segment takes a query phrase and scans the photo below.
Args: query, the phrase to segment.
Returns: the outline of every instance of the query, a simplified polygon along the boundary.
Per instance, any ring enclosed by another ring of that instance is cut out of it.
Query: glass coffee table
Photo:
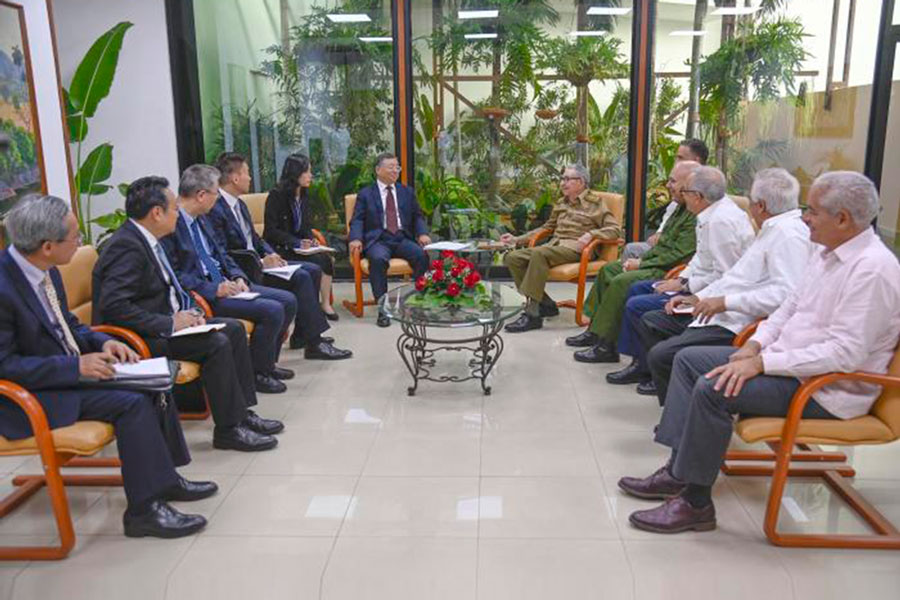
[[[397,349],[414,382],[407,390],[410,396],[415,395],[420,380],[439,382],[458,382],[479,379],[485,396],[492,392],[486,381],[503,351],[504,343],[499,334],[505,322],[523,310],[526,299],[510,285],[486,280],[484,284],[492,302],[485,308],[447,306],[437,307],[410,306],[406,300],[416,293],[414,285],[408,284],[390,290],[380,301],[380,309],[393,320],[399,322],[402,332],[397,341]],[[467,374],[432,374],[436,364],[435,354],[442,351],[471,353],[472,357],[467,364]],[[458,338],[447,335],[451,329],[467,329],[472,329]]]

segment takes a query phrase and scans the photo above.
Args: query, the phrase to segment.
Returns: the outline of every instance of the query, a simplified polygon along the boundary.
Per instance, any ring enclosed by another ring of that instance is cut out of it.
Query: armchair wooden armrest
[[[686,268],[687,264],[682,264],[676,266],[671,269],[665,274],[664,279],[673,279],[679,276],[684,269]]]
[[[545,229],[539,229],[529,238],[527,246],[530,247],[535,247],[538,242],[543,239],[549,237],[552,233],[552,231]]]
[[[91,328],[94,331],[112,336],[118,338],[126,343],[145,360],[151,358],[151,354],[149,348],[143,338],[136,333],[128,329],[120,327],[108,325],[98,325]]]
[[[204,313],[205,318],[212,318],[214,315],[212,309],[210,305],[200,294],[195,291],[190,291],[191,295],[198,306]]]
[[[311,231],[313,236],[318,243],[323,246],[328,246],[327,241],[324,235],[318,230],[313,228]]]
[[[732,343],[733,346],[739,348],[743,346],[754,334],[758,328],[758,326],[766,319],[760,319],[745,327],[739,334],[737,334]]]

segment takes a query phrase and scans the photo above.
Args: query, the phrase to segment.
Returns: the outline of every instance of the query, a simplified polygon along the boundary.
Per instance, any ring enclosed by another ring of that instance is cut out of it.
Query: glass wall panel
[[[311,192],[314,226],[341,235],[344,230],[343,196],[372,178],[371,164],[377,152],[394,149],[392,29],[389,0],[348,0],[337,3],[325,0],[193,0],[206,160],[211,162],[222,150],[238,150],[250,159],[254,191],[267,191],[274,185],[286,155],[299,151],[311,156],[314,178]]]
[[[630,1],[517,0],[411,0],[414,48],[416,179],[418,197],[438,235],[458,237],[496,237],[505,228],[519,233],[543,221],[560,193],[558,188],[560,169],[576,160],[589,167],[594,187],[624,193],[627,170],[627,154],[632,5]]]
[[[900,254],[900,171],[897,167],[900,163],[900,104],[900,59],[900,54],[900,43],[895,50],[894,66],[891,85],[891,97],[888,118],[881,185],[880,189],[883,211],[878,220],[878,227],[883,239]]]
[[[832,11],[834,3],[817,0],[755,0],[747,1],[659,0],[655,48],[657,98],[650,160],[659,166],[649,188],[659,187],[672,155],[665,149],[681,136],[701,137],[711,149],[710,162],[726,172],[730,193],[747,196],[755,171],[770,166],[782,166],[798,177],[805,193],[815,176],[831,170],[863,171],[880,12],[882,0],[858,0],[838,3],[838,11]],[[665,110],[658,109],[665,98]]]

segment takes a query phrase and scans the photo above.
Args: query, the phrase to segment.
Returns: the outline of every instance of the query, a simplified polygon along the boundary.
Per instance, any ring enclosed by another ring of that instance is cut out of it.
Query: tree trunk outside
[[[488,206],[494,206],[499,189],[500,151],[499,133],[497,127],[496,117],[489,118],[490,138],[489,167],[490,179],[486,199]],[[499,89],[502,70],[502,49],[498,38],[493,45],[492,86],[491,100],[490,104],[495,107],[500,107],[500,96]]]
[[[686,133],[687,138],[697,138],[700,119],[699,107],[700,99],[700,61],[702,36],[694,36],[692,43],[691,66],[689,97],[688,119]],[[693,24],[693,30],[697,31],[701,29],[707,12],[708,0],[696,0]]]
[[[577,108],[576,129],[576,162],[584,166],[590,177],[590,166],[589,145],[587,141],[589,133],[588,112],[588,101],[589,87],[585,85],[576,87],[576,104]],[[587,13],[588,5],[585,0],[577,0],[576,23],[576,30],[581,31],[587,29]]]
[[[715,154],[717,163],[720,170],[727,176],[728,172],[727,170],[728,136],[729,136],[727,115],[723,106],[720,112],[716,129],[716,145]],[[721,28],[721,45],[733,40],[735,31],[735,16],[723,16]],[[728,7],[735,7],[735,0],[724,0],[721,5]]]

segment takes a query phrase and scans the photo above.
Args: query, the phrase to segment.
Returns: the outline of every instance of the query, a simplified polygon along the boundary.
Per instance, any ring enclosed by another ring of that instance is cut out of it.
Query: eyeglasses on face
[[[581,180],[581,177],[577,176],[566,176],[564,175],[560,177],[560,180],[564,182],[569,181],[577,180]]]

